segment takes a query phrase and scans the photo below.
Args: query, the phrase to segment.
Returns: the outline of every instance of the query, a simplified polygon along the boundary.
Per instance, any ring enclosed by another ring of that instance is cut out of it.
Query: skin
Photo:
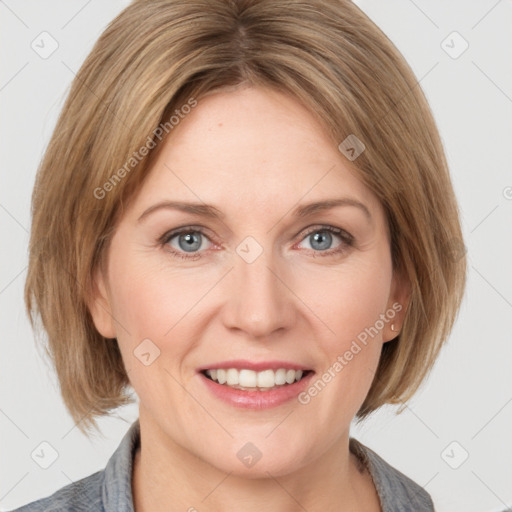
[[[136,454],[132,483],[136,511],[180,510],[219,511],[296,511],[300,505],[309,511],[380,511],[378,497],[368,472],[359,472],[356,458],[348,449],[350,423],[366,397],[379,361],[382,344],[396,337],[389,323],[305,406],[293,400],[275,408],[257,411],[239,409],[220,401],[207,390],[196,369],[210,363],[234,359],[261,361],[281,359],[306,365],[320,375],[350,348],[352,341],[397,302],[404,307],[392,321],[400,328],[406,308],[407,286],[393,273],[387,224],[379,199],[357,178],[348,161],[312,114],[294,98],[266,88],[241,87],[208,94],[174,129],[159,150],[143,186],[119,222],[108,251],[106,273],[96,272],[96,295],[90,307],[96,327],[103,336],[117,339],[130,380],[140,400],[141,450]],[[212,204],[226,216],[221,221],[162,207],[138,220],[145,210],[165,199]],[[351,206],[338,207],[301,218],[292,216],[298,204],[349,196],[365,204],[372,215],[370,220],[361,209]],[[196,234],[201,244],[189,260],[171,254],[172,248],[187,256],[186,244],[180,236],[158,243],[163,233],[189,225],[204,228],[205,235]],[[352,246],[333,233],[324,256],[312,236],[326,226],[341,228],[354,237]],[[147,337],[160,349],[160,356],[147,367],[132,352]],[[253,237],[264,251],[254,262],[248,264],[235,250],[247,236]],[[263,456],[253,467],[246,468],[235,455],[248,441],[257,446]]]

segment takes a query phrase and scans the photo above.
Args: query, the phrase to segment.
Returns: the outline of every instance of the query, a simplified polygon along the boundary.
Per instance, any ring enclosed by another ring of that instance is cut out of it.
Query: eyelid
[[[349,232],[342,228],[326,224],[314,224],[300,231],[297,236],[304,232],[303,238],[304,238],[313,232],[325,230],[330,232],[336,234],[342,238],[346,238],[354,241],[354,238]]]
[[[210,230],[202,226],[196,225],[186,225],[166,231],[160,238],[159,236],[158,242],[164,244],[169,242],[169,240],[183,233],[198,232],[202,234],[206,237],[213,242],[212,238],[209,234]]]

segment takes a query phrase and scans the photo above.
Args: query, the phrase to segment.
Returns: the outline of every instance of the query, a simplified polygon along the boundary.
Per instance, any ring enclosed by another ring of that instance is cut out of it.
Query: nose
[[[286,275],[281,275],[278,269],[283,267],[273,260],[272,251],[266,250],[250,263],[236,253],[234,259],[234,267],[227,277],[225,281],[227,299],[223,306],[222,319],[227,329],[243,331],[249,338],[265,339],[277,331],[284,331],[290,328],[296,321],[296,308],[294,304],[296,298],[286,281]]]

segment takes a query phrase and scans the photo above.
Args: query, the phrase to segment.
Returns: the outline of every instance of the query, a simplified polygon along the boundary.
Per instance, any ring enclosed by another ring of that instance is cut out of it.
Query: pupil
[[[332,237],[330,233],[323,231],[322,232],[318,232],[313,235],[313,242],[315,243],[320,242],[320,246],[316,248],[319,250],[324,250],[329,248]],[[312,243],[311,245],[315,248]],[[324,234],[319,234],[322,233]]]
[[[196,234],[188,233],[179,237],[179,242],[180,248],[188,252],[191,252],[198,249],[201,246],[199,238]],[[182,240],[186,242],[185,244],[182,244]]]

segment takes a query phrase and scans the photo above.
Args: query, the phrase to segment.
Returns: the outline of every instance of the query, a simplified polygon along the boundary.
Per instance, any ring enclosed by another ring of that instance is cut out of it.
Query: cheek
[[[382,324],[379,320],[380,315],[384,314],[388,305],[392,276],[391,260],[385,251],[376,251],[374,257],[361,257],[352,259],[347,265],[341,265],[336,269],[323,270],[315,274],[302,286],[301,297],[307,297],[307,304],[313,311],[318,312],[318,316],[329,329],[330,334],[325,337],[326,348],[330,355],[347,349],[358,336],[377,325],[378,335],[372,330],[373,335],[372,339],[377,342],[382,339]]]
[[[189,343],[186,334],[195,324],[194,316],[200,311],[200,300],[212,286],[203,274],[185,269],[171,269],[165,265],[165,259],[153,258],[143,253],[135,253],[122,255],[117,251],[117,258],[109,271],[112,294],[112,312],[117,324],[118,339],[123,352],[133,351],[143,340],[149,338],[163,351],[172,346],[172,356],[175,360],[181,351],[185,351]],[[189,332],[188,338],[193,338],[193,333]]]
[[[354,260],[354,264],[348,265],[338,272],[330,273],[329,286],[323,288],[325,293],[319,293],[318,285],[328,283],[318,275],[314,286],[304,292],[317,299],[313,309],[319,312],[319,316],[332,332],[322,337],[319,342],[324,356],[323,367],[304,396],[302,403],[312,403],[315,410],[315,417],[321,419],[325,424],[342,425],[350,422],[363,402],[370,388],[380,357],[382,346],[382,316],[387,310],[392,275],[391,261],[384,250],[379,257]]]

